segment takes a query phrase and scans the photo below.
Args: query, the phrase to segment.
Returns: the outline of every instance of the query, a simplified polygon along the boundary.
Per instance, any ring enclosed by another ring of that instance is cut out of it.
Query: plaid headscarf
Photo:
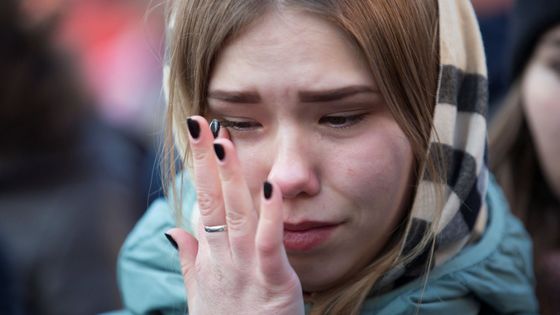
[[[466,245],[477,241],[483,233],[487,222],[487,208],[485,200],[488,180],[486,131],[487,127],[486,117],[488,92],[487,71],[481,37],[475,14],[469,0],[439,0],[440,67],[433,127],[428,155],[433,156],[438,149],[443,154],[447,178],[438,182],[447,182],[443,187],[427,175],[420,180],[411,211],[412,220],[410,232],[405,242],[403,253],[409,251],[417,245],[426,231],[433,228],[433,217],[438,219],[436,230],[435,249],[431,268],[439,266],[461,251]],[[377,284],[376,288],[389,289],[403,284],[424,274],[430,258],[430,245],[417,258],[407,265],[402,264],[394,268]],[[435,189],[442,189],[444,197],[443,209],[438,209],[434,195]]]

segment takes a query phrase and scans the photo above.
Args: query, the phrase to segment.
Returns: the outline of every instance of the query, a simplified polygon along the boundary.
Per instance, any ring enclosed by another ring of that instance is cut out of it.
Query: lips
[[[338,223],[306,221],[296,224],[284,223],[284,243],[285,247],[288,252],[300,252],[309,251],[318,247],[326,242],[331,237],[333,233],[340,224]]]

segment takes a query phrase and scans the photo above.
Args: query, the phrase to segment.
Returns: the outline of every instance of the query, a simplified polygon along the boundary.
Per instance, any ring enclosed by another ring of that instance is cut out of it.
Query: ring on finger
[[[209,226],[204,225],[204,228],[205,232],[210,233],[223,232],[227,230],[227,225],[223,225]]]

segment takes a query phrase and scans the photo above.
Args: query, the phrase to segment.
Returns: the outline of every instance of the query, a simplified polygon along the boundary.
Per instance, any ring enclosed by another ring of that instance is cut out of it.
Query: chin
[[[336,282],[327,280],[323,281],[323,279],[312,279],[314,280],[310,282],[303,280],[301,280],[302,288],[304,292],[311,293],[320,292],[325,291],[332,288],[336,286]]]
[[[339,268],[329,268],[325,265],[323,260],[321,266],[302,266],[298,266],[298,264],[292,265],[301,282],[303,291],[311,293],[324,291],[333,288],[345,277]]]
[[[339,286],[352,277],[366,266],[369,259],[352,263],[349,255],[336,255],[331,253],[326,257],[288,257],[292,266],[299,278],[304,292],[311,293],[325,291]],[[333,257],[340,257],[342,256],[347,258],[340,260]]]

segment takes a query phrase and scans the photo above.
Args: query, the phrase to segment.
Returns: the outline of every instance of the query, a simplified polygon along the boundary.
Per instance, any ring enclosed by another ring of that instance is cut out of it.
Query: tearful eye
[[[230,128],[237,131],[248,131],[256,129],[262,126],[261,125],[261,124],[255,121],[243,121],[225,120],[221,120],[220,122],[223,127]]]
[[[321,118],[320,117],[319,123],[322,124],[327,125],[334,128],[345,128],[350,127],[355,124],[356,124],[365,118],[366,114],[356,114],[358,115],[340,116],[325,116]]]

